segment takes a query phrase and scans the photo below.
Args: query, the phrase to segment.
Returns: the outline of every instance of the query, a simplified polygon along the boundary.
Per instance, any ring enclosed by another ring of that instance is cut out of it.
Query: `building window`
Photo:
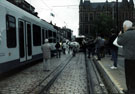
[[[33,24],[33,45],[36,46],[40,46],[41,44],[41,27],[37,25]]]
[[[96,13],[96,17],[99,17],[100,15],[100,13]]]
[[[7,33],[6,31],[7,43],[7,47],[10,48],[15,48],[17,44],[16,43],[16,21],[15,17],[14,17],[10,15],[6,15],[6,29]]]
[[[80,25],[80,34],[83,34],[83,25]]]
[[[93,14],[91,12],[90,17],[90,21],[93,21]]]
[[[83,20],[83,16],[81,12],[79,18],[80,16],[80,22],[84,21]]]
[[[130,16],[131,14],[130,18],[133,19],[133,16],[131,12]]]
[[[89,30],[88,32],[90,35],[92,25],[89,25],[88,30]]]
[[[88,25],[85,25],[85,34],[88,34]]]
[[[85,22],[88,22],[88,13],[86,13],[85,16]]]

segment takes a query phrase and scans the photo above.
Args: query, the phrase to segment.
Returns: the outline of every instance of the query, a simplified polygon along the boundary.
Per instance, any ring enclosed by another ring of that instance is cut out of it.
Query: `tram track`
[[[72,59],[74,58],[70,57],[65,60],[67,61],[62,61],[65,63],[62,63],[56,68],[47,76],[41,81],[40,81],[38,85],[31,90],[28,94],[50,94],[50,89],[55,83],[57,86],[57,83],[58,85],[57,80],[61,80],[59,79],[64,76],[61,75],[67,70],[64,71],[65,68],[66,70],[66,66],[72,62],[73,64],[75,64],[73,63],[77,64],[78,67],[81,71],[82,67],[79,67],[80,64],[85,64],[84,67],[86,64],[86,69],[82,68],[84,69],[82,70],[86,70],[86,76],[87,82],[85,83],[87,86],[87,93],[85,94],[98,94],[96,93],[104,94],[108,94],[108,92],[105,86],[103,81],[102,80],[102,79],[99,74],[97,69],[96,68],[96,67],[93,62],[92,59],[87,60],[89,59],[88,58],[82,59],[83,54],[81,57],[81,55],[77,57],[76,56],[76,61],[74,61],[74,63],[73,62]],[[63,84],[65,83],[60,82]],[[68,79],[67,81],[69,81]],[[59,88],[58,86],[57,88]],[[54,92],[53,94],[55,94]],[[66,94],[68,94],[67,92]],[[79,62],[81,63],[78,63]]]
[[[107,88],[106,88],[102,79],[97,69],[96,68],[96,67],[93,62],[92,59],[87,60],[89,59],[85,57],[86,66],[87,74],[88,86],[89,90],[88,88],[88,94],[98,94],[96,93],[101,94],[108,94]]]
[[[48,82],[46,86],[44,86],[44,88],[38,93],[40,94],[44,94],[48,93],[49,88],[50,88],[55,81],[61,73],[70,62],[72,59],[71,57],[65,64],[61,67],[60,68],[58,71],[58,73],[56,73],[56,75]]]
[[[66,66],[72,59],[72,57],[69,57],[65,60],[67,61],[61,61],[66,63],[62,64],[64,63],[62,63],[57,67],[48,75],[41,81],[40,81],[38,85],[33,88],[28,94],[43,94],[43,92],[48,90],[53,83],[55,81],[62,71]]]

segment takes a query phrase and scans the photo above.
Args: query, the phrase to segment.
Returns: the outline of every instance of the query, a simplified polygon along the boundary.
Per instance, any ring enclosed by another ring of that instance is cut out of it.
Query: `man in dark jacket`
[[[57,42],[55,46],[56,47],[57,55],[57,59],[59,57],[60,59],[61,55],[61,49],[60,48],[61,46],[59,42]]]
[[[88,58],[89,58],[92,56],[90,55],[94,53],[92,52],[94,49],[94,40],[92,39],[91,38],[87,44],[88,54]]]
[[[118,47],[114,45],[113,44],[113,43],[117,36],[115,33],[115,30],[113,28],[111,31],[112,34],[109,40],[109,46],[111,53],[113,62],[114,62],[112,67],[110,68],[113,69],[117,69],[117,63],[118,51]]]
[[[118,44],[123,46],[123,51],[125,59],[125,70],[126,82],[128,90],[128,94],[135,94],[135,31],[132,27],[133,23],[131,21],[127,20],[126,21],[125,20],[123,24],[124,32],[125,33],[120,32],[118,38],[117,44],[118,42]]]
[[[101,37],[100,36],[96,36],[98,37],[94,40],[96,52],[98,59],[99,60],[101,60],[101,48],[103,45],[103,41]]]

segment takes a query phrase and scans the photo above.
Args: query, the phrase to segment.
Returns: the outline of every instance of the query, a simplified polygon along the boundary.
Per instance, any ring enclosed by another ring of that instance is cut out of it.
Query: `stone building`
[[[87,36],[91,36],[91,32],[94,31],[95,25],[97,24],[94,24],[95,19],[101,14],[104,13],[111,16],[111,17],[114,21],[116,23],[117,14],[116,9],[116,2],[109,2],[106,0],[106,2],[102,2],[96,3],[98,2],[94,3],[90,2],[90,0],[80,0],[79,11],[79,35],[85,35],[87,38]],[[122,0],[122,2],[118,2],[118,30],[121,30],[123,21],[127,19],[131,20],[131,21],[135,22],[135,10],[133,0]]]

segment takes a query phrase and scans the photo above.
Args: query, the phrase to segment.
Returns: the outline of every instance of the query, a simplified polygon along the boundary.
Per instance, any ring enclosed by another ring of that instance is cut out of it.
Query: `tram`
[[[79,36],[75,38],[75,41],[79,43],[80,47],[80,51],[83,51],[83,47],[82,42],[85,38],[85,36]]]
[[[44,39],[46,38],[50,39],[48,40],[53,43],[57,41],[56,38],[57,31],[52,25],[41,19],[16,6],[13,4],[5,0],[0,0],[0,73],[2,73],[18,67],[24,65],[28,63],[42,58],[42,55],[41,46],[44,42]],[[53,50],[55,50],[54,48]]]

